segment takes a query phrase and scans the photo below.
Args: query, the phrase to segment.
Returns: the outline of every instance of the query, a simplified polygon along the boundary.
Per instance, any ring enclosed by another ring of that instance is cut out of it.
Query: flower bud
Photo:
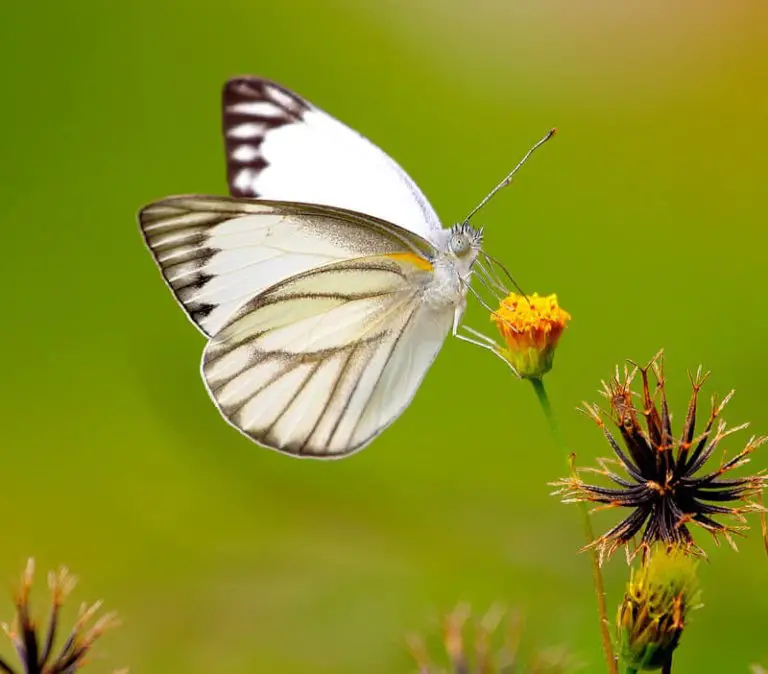
[[[680,640],[689,611],[697,607],[699,591],[696,572],[697,562],[683,547],[656,545],[640,567],[632,570],[624,598],[618,610],[617,624],[620,656],[628,671],[658,670],[670,660]]]
[[[559,307],[556,295],[541,297],[535,293],[529,297],[518,295],[511,293],[501,301],[499,309],[491,315],[491,320],[495,323],[505,342],[507,348],[499,347],[499,353],[514,369],[521,378],[537,379],[541,377],[551,369],[557,344],[571,316]]]

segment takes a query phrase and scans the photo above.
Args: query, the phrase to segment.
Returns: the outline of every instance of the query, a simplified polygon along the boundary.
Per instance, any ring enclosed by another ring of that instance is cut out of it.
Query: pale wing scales
[[[427,261],[435,251],[426,241],[399,227],[375,218],[334,208],[314,205],[200,196],[168,198],[145,207],[139,215],[143,235],[167,283],[192,320],[208,337],[218,332],[237,309],[253,297],[278,282],[311,269],[338,261],[389,253],[414,253]]]
[[[351,439],[352,444],[363,442],[399,415],[414,396],[428,369],[436,358],[453,323],[453,308],[437,312],[419,305],[403,329],[360,418]]]
[[[402,289],[403,274],[398,267],[388,262],[378,267],[366,260],[362,260],[359,267],[351,264],[329,271],[323,277],[322,295],[336,295],[351,299]],[[311,276],[298,279],[290,284],[290,295],[281,294],[281,298],[287,296],[293,297],[311,295],[316,296],[318,292],[315,279]]]
[[[371,438],[356,438],[355,434],[361,419],[369,405],[372,395],[381,379],[405,327],[412,317],[417,305],[412,302],[406,306],[407,313],[398,317],[397,322],[386,332],[367,362],[353,390],[345,402],[334,429],[328,440],[328,453],[342,453],[345,448],[357,446]],[[397,407],[404,410],[403,402],[398,400]]]
[[[231,412],[240,407],[259,391],[261,386],[267,384],[282,373],[286,368],[285,362],[279,359],[261,359],[253,363],[253,350],[244,345],[234,350],[233,354],[239,352],[238,356],[247,353],[247,357],[244,361],[237,358],[230,358],[224,359],[216,364],[216,369],[211,368],[207,371],[209,388],[215,390],[218,404]]]
[[[351,342],[357,341],[360,337],[361,323],[366,323],[370,332],[374,331],[377,325],[383,330],[381,313],[387,313],[392,304],[378,297],[364,300],[349,301],[324,313],[276,330],[256,340],[255,347],[263,351],[273,351],[284,350],[292,353],[310,351],[315,352],[339,349]]]
[[[256,430],[263,434],[267,434],[295,398],[297,394],[317,367],[317,363],[304,363],[296,366],[275,379],[270,385],[256,392],[238,411],[237,416],[238,422],[243,428]]]
[[[331,441],[336,430],[346,409],[346,404],[356,390],[358,383],[378,345],[368,342],[364,342],[346,350],[344,363],[339,378],[334,387],[322,401],[322,405],[316,414],[313,431],[301,448],[301,454],[321,457],[347,454],[355,449],[346,448],[346,451],[335,449],[331,446]]]
[[[294,344],[300,344],[299,352],[337,349],[359,338],[360,323],[365,322],[369,332],[374,333],[377,325],[382,326],[389,318],[387,295],[403,291],[403,277],[391,269],[387,271],[370,266],[366,273],[352,264],[345,269],[333,270],[323,275],[323,287],[319,292],[311,277],[287,283],[276,298],[267,293],[258,305],[263,310],[249,312],[231,322],[217,337],[232,342],[235,334],[252,336],[251,345],[256,350],[268,352],[278,350],[295,352]]]
[[[298,446],[304,446],[315,429],[318,416],[316,409],[319,401],[324,401],[330,396],[345,364],[348,359],[348,350],[344,350],[318,363],[316,369],[291,404],[283,413],[271,429],[270,434],[272,439],[292,437]]]
[[[222,99],[223,126],[230,193],[237,196],[327,204],[368,214],[399,224],[437,245],[443,240],[444,234],[437,215],[422,192],[408,175],[395,161],[369,140],[295,94],[268,80],[256,77],[237,77],[225,83]]]
[[[405,410],[450,328],[452,313],[450,306],[437,311],[424,306],[421,295],[433,274],[409,260],[383,256],[333,264],[279,284],[242,307],[205,349],[202,371],[212,397],[227,420],[257,442],[297,455],[342,456],[362,447]],[[373,278],[350,286],[358,291],[350,296],[333,294],[340,274],[365,275],[366,264]],[[427,346],[412,343],[414,339],[424,337]],[[417,331],[407,329],[415,322]],[[387,267],[392,273],[380,273]],[[381,409],[371,411],[372,404]]]

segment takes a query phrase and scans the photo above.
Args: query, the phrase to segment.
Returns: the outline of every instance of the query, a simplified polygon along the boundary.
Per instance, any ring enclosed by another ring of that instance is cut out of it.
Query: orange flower
[[[491,314],[491,319],[496,325],[504,340],[507,348],[499,347],[499,353],[513,368],[521,378],[538,379],[551,369],[557,344],[571,316],[559,306],[556,295],[541,297],[535,293],[529,297],[511,293],[502,300],[498,310]]]

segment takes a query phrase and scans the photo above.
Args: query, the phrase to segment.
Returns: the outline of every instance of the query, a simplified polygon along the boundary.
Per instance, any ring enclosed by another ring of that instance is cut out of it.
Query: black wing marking
[[[231,196],[257,198],[261,196],[252,186],[255,179],[268,164],[261,152],[261,146],[268,132],[285,125],[302,122],[304,113],[310,109],[310,105],[295,94],[269,80],[251,76],[242,76],[227,80],[222,93],[222,119],[225,144],[228,186]]]

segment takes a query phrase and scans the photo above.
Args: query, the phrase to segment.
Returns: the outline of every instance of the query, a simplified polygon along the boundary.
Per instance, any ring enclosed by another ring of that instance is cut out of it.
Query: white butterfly
[[[329,458],[345,456],[364,447],[395,420],[409,404],[449,332],[462,339],[490,347],[458,332],[474,267],[480,271],[483,284],[500,285],[500,278],[489,268],[493,260],[481,250],[482,232],[465,221],[445,230],[424,195],[398,164],[366,139],[290,91],[262,78],[242,77],[228,81],[223,91],[223,123],[231,197],[181,196],[167,198],[148,205],[139,214],[142,233],[169,287],[194,323],[209,339],[202,358],[202,375],[213,402],[230,424],[261,445],[298,456]],[[474,214],[500,187],[509,182],[510,175],[470,214]]]

